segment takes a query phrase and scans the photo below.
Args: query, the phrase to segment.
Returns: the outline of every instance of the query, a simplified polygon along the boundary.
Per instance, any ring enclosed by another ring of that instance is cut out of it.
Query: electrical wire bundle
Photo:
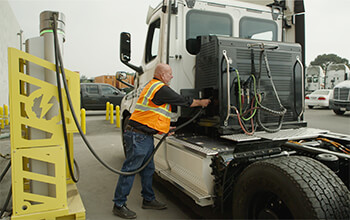
[[[340,151],[346,154],[350,154],[350,149],[347,147],[337,142],[330,140],[326,138],[318,138],[315,140],[317,140],[328,143],[332,146],[339,150]]]
[[[272,133],[277,132],[281,129],[284,116],[287,111],[280,101],[276,88],[272,79],[271,73],[268,62],[266,52],[264,49],[261,49],[260,54],[260,60],[259,71],[257,74],[255,70],[254,60],[253,49],[251,51],[252,61],[252,67],[251,74],[248,79],[244,82],[241,81],[240,75],[238,70],[230,66],[229,59],[226,54],[226,51],[224,51],[221,63],[221,73],[227,72],[227,80],[229,86],[230,77],[228,76],[235,72],[236,76],[228,89],[228,98],[229,100],[232,93],[232,89],[236,81],[236,88],[237,106],[232,105],[228,99],[228,111],[230,116],[236,116],[239,124],[243,132],[248,135],[253,135],[259,125],[264,131]],[[257,91],[260,90],[260,84],[262,68],[263,56],[265,63],[268,77],[272,86],[274,93],[280,108],[278,111],[271,109],[263,105],[263,93]],[[267,112],[269,114],[280,117],[276,128],[272,129],[265,126],[261,121],[261,111]],[[248,131],[247,126],[245,123],[246,121],[250,121],[251,131]],[[226,61],[227,69],[223,69],[224,61]],[[231,109],[233,109],[236,114],[231,114]],[[227,116],[225,123],[227,124],[228,118]],[[253,122],[255,117],[256,124]]]

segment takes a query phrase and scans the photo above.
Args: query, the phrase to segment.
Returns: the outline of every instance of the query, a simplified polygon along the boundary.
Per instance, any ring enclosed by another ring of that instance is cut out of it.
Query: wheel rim
[[[250,218],[257,219],[292,219],[293,217],[290,210],[289,209],[283,201],[283,200],[273,193],[271,192],[259,192],[252,197],[250,208],[248,211],[249,215],[251,215]]]

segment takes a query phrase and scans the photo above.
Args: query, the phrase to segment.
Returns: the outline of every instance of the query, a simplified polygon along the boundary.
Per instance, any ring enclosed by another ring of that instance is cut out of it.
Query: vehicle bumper
[[[330,108],[334,110],[334,109],[337,110],[346,111],[350,111],[350,101],[344,101],[334,100],[330,100],[329,103]]]
[[[315,100],[316,101],[310,100],[306,100],[305,103],[306,106],[314,106],[327,107],[329,106],[329,102],[327,100],[323,101]]]

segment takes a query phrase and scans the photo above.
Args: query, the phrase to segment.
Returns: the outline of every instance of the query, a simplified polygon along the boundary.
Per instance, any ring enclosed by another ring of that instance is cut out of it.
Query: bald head
[[[172,71],[171,67],[167,64],[165,64],[161,63],[157,65],[155,70],[154,77],[160,80],[166,84],[169,84],[170,80],[173,78]]]

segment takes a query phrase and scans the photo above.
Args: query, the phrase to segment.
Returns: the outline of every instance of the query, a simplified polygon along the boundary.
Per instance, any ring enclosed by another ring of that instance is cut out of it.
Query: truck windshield
[[[243,17],[240,21],[239,27],[240,31],[239,36],[240,38],[253,39],[264,40],[273,41],[277,41],[277,26],[275,22],[271,20],[265,20],[256,18],[248,17]]]
[[[196,46],[199,43],[195,40],[198,36],[209,35],[233,36],[233,22],[231,16],[227,14],[213,12],[193,10],[187,14],[186,19],[186,47],[189,53],[194,54],[198,52]]]

